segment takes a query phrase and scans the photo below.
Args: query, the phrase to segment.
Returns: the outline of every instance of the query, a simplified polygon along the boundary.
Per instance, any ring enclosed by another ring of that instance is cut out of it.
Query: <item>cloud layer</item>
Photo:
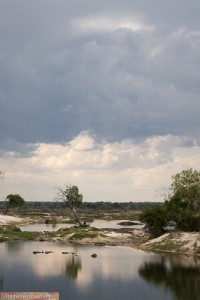
[[[145,176],[152,180],[152,175],[163,171],[170,165],[169,177],[182,167],[196,166],[197,152],[200,142],[199,126],[200,104],[199,100],[200,88],[199,84],[200,74],[200,22],[198,14],[200,7],[199,1],[171,0],[166,2],[154,0],[128,1],[103,1],[99,2],[88,0],[65,1],[61,0],[25,1],[9,1],[3,0],[0,4],[0,148],[2,172],[13,160],[24,180],[31,177],[36,187],[41,173],[50,173],[53,179],[58,173],[61,179],[66,174],[66,181],[74,181],[73,174],[80,174],[78,182],[85,191],[90,187],[92,196],[88,196],[90,200],[100,200],[131,199],[131,192],[134,201],[135,178]],[[13,185],[17,187],[19,180],[13,172],[13,183],[8,183],[8,170],[3,185],[6,193]],[[97,197],[93,191],[107,182],[111,190],[102,191],[102,195]],[[44,192],[38,192],[38,197],[34,193],[34,198],[48,198],[50,193],[43,187]],[[141,190],[141,197],[146,196],[144,200],[153,199],[153,195]],[[185,161],[185,153],[190,153],[188,161]],[[141,186],[152,186],[152,184],[142,182]],[[174,162],[180,156],[180,165]],[[123,197],[127,190],[129,194]]]
[[[182,141],[180,137],[171,135],[154,137],[145,139],[137,143],[130,139],[110,143],[106,142],[99,142],[86,132],[82,132],[72,140],[63,144],[52,144],[42,143],[35,145],[35,149],[31,155],[24,157],[18,153],[8,152],[4,155],[0,161],[1,165],[7,174],[4,182],[1,182],[2,186],[1,190],[3,194],[10,192],[23,194],[27,200],[52,200],[56,194],[56,187],[71,183],[78,185],[84,196],[84,201],[158,201],[162,200],[161,196],[163,189],[169,186],[171,177],[175,172],[189,167],[194,168],[200,163],[200,158],[199,153],[200,147],[182,147]]]

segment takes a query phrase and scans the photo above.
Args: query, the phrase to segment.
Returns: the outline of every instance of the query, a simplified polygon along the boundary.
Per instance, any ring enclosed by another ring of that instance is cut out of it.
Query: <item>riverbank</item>
[[[84,244],[93,244],[101,246],[105,245],[114,246],[124,246],[141,249],[147,251],[171,252],[188,255],[194,255],[200,257],[200,232],[177,232],[167,233],[155,239],[149,240],[149,236],[141,230],[130,228],[112,229],[106,228],[98,229],[90,226],[83,228],[77,227],[65,228],[52,232],[22,232],[15,224],[31,222],[31,219],[23,219],[12,216],[0,215],[0,241],[5,241],[13,239],[20,239],[44,241],[66,242],[70,242]]]
[[[5,225],[10,223],[11,222],[16,222],[18,223],[23,221],[21,218],[13,216],[5,215],[1,215],[0,213],[0,225]]]
[[[155,239],[150,240],[140,245],[140,248],[144,250],[150,250],[157,251],[170,252],[188,255],[194,255],[200,257],[200,232],[170,232],[172,233],[167,233]]]

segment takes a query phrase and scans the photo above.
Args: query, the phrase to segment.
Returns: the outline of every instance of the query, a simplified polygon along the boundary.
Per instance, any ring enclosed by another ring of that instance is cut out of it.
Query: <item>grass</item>
[[[106,246],[106,243],[102,242],[97,242],[96,241],[95,246]]]
[[[10,224],[6,226],[0,226],[0,242],[3,242],[7,240],[14,239],[21,239],[32,240],[36,238],[39,234],[38,232],[24,232],[22,231],[14,225],[10,225]]]
[[[179,251],[181,247],[185,245],[186,243],[187,245],[187,241],[179,241],[173,242],[169,240],[165,240],[165,241],[154,243],[153,242],[152,247],[156,250],[170,251],[171,250],[175,251]]]
[[[70,224],[76,224],[76,221],[74,219],[70,219],[68,220],[67,220],[63,223]]]
[[[8,236],[8,238],[20,239],[33,240],[40,234],[37,232],[25,232],[19,231],[17,232],[8,232],[7,231],[6,236]]]
[[[68,239],[71,240],[80,240],[86,238],[96,238],[102,235],[98,233],[97,233],[94,228],[88,226],[88,227],[81,228],[83,227],[78,227],[62,228],[57,231],[47,233],[48,237],[52,238],[55,237],[61,237],[61,238],[69,235],[73,235]]]
[[[78,232],[76,233],[68,239],[71,240],[81,240],[87,238],[91,238],[91,239],[99,237],[99,234],[90,232]]]
[[[130,226],[136,225],[140,225],[140,223],[131,221],[122,221],[124,222],[117,223],[117,225]]]

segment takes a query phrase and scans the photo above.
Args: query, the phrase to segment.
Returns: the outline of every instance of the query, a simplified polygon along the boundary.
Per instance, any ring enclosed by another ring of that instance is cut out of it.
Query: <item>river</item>
[[[90,223],[90,226],[98,228],[107,228],[114,229],[127,228],[140,229],[144,227],[144,224],[140,224],[138,221],[138,225],[134,225],[124,226],[117,224],[119,223],[128,220],[103,220],[97,219]],[[21,226],[20,229],[23,231],[42,231],[40,232],[47,231],[56,231],[60,229],[61,228],[69,228],[73,226],[74,226],[74,224],[60,223],[57,223],[53,224],[30,224]]]
[[[100,247],[89,245],[81,245],[66,243],[40,242],[33,241],[11,241],[0,243],[0,291],[5,292],[11,291],[16,292],[59,292],[61,300],[67,299],[72,300],[129,300],[133,299],[138,300],[195,300],[199,299],[200,291],[200,262],[191,257],[185,257],[174,255],[162,255],[143,251],[126,247],[110,247],[108,246]],[[43,253],[33,254],[34,251],[52,251],[48,254]],[[95,254],[98,256],[94,258],[90,255]]]

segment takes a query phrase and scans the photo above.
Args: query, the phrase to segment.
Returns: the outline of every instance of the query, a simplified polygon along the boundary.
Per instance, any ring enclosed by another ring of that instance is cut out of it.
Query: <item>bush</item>
[[[145,209],[142,213],[139,220],[145,223],[147,228],[152,236],[155,237],[162,235],[164,233],[164,229],[163,229],[167,224],[168,218],[167,211],[165,205],[159,205],[157,206]]]
[[[180,212],[179,213],[177,217],[176,223],[177,225],[177,229],[184,231],[200,231],[200,216],[199,214],[195,214],[189,210],[184,210]]]

